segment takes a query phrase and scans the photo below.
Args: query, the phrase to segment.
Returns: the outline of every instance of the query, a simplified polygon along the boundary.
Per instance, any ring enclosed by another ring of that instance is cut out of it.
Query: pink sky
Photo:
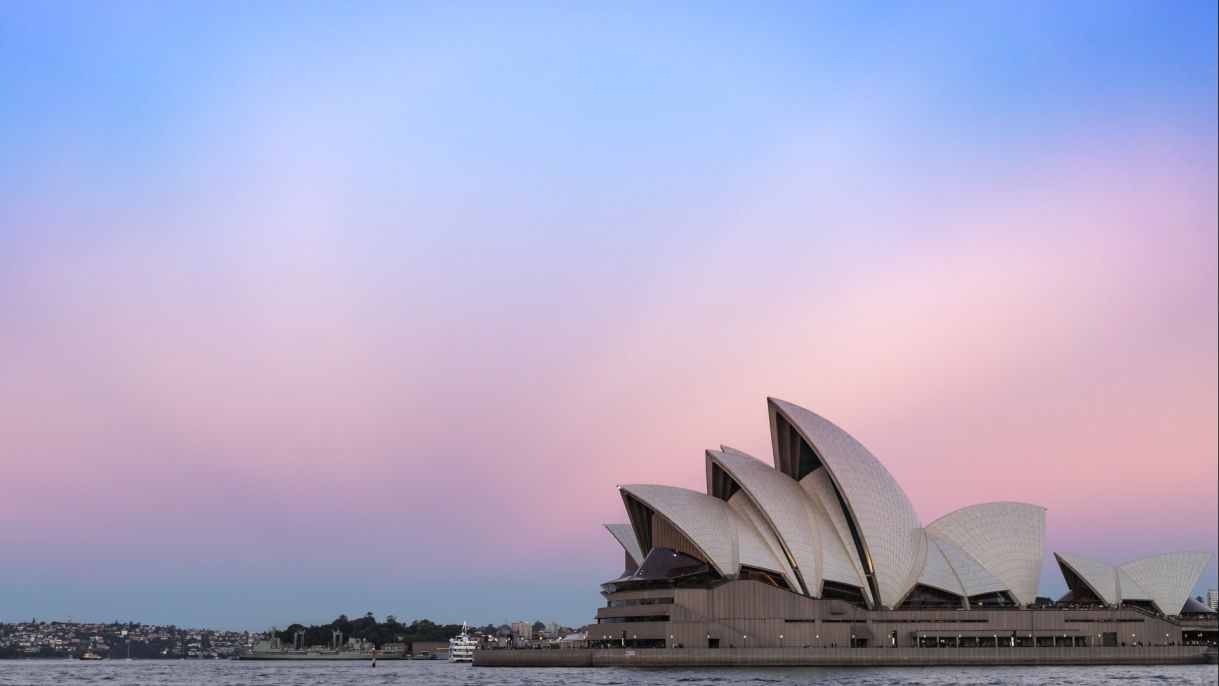
[[[924,45],[895,28],[891,53],[830,44],[843,70],[798,72],[770,39],[738,46],[730,21],[701,26],[711,47],[635,36],[647,60],[603,63],[595,84],[536,55],[532,34],[458,58],[435,37],[406,47],[377,32],[322,60],[299,34],[280,54],[229,25],[228,62],[172,64],[147,77],[158,89],[149,110],[98,98],[99,121],[41,117],[43,110],[85,112],[51,100],[30,106],[42,137],[16,142],[0,196],[0,543],[0,588],[19,590],[0,620],[36,615],[253,626],[371,611],[446,621],[537,618],[584,623],[598,602],[598,584],[618,573],[622,555],[599,524],[625,520],[615,484],[649,482],[703,488],[703,450],[724,443],[770,460],[765,397],[778,396],[826,416],[865,443],[903,485],[925,523],[969,503],[1014,499],[1047,507],[1047,547],[1116,563],[1157,552],[1217,549],[1219,297],[1213,80],[1162,83],[1149,66],[1131,96],[1100,63],[1012,64],[999,52],[975,72],[955,72],[978,45]],[[1036,90],[1053,68],[1086,70],[1085,85],[1064,80],[1053,94]],[[1015,45],[1033,39],[986,16],[974,20]],[[1065,585],[1048,565],[1041,590],[1057,595]],[[987,96],[992,68],[1013,88]],[[1213,562],[1201,587],[1217,586]]]

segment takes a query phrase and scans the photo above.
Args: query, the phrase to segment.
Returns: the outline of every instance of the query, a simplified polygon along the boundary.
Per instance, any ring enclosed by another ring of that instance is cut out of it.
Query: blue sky
[[[1217,6],[1207,2],[749,3],[120,3],[8,2],[0,6],[0,379],[0,458],[12,468],[0,484],[1,542],[13,560],[0,571],[0,619],[61,615],[255,628],[369,611],[445,621],[588,620],[621,555],[598,525],[623,518],[613,485],[645,480],[699,487],[702,448],[726,442],[768,458],[762,399],[776,394],[825,414],[862,438],[906,487],[925,520],[982,499],[1025,499],[1051,508],[1051,545],[1117,563],[1167,547],[1215,549]],[[1118,497],[1075,503],[1060,470],[1084,475],[1119,455],[1121,487],[1190,523],[1168,535],[1153,514],[1117,535]],[[923,467],[972,465],[981,452],[1020,465],[1003,479],[979,472],[959,503]],[[1145,483],[1132,466],[1149,445],[1171,472]],[[1019,452],[1028,425],[1044,426],[1040,450]],[[331,508],[344,516],[302,520],[292,513]],[[1063,585],[1047,562],[1046,593]]]

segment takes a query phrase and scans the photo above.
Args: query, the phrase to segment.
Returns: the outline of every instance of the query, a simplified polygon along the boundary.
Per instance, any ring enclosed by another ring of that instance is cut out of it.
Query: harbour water
[[[576,669],[481,668],[438,661],[385,662],[374,668],[365,663],[282,663],[228,661],[108,661],[98,662],[29,660],[25,661],[0,661],[0,686],[25,686],[95,684],[113,686],[312,686],[407,684],[446,686],[559,686],[582,684],[597,686],[726,686],[730,684],[880,686],[898,685],[933,686],[1029,686],[1048,683],[1057,686],[1132,686],[1140,684],[1161,684],[1177,686],[1212,686],[1219,683],[1219,669],[1214,665],[1139,667],[1120,666],[1092,667],[858,668],[768,668],[674,669],[608,668]]]

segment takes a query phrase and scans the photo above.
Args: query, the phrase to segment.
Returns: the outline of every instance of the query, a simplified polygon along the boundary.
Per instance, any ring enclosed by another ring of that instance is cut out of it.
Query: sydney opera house
[[[1045,508],[1028,503],[996,502],[968,506],[923,525],[901,486],[865,447],[833,423],[796,405],[771,398],[768,402],[774,466],[729,447],[706,451],[706,493],[659,485],[619,486],[629,523],[606,525],[625,551],[625,571],[602,586],[606,602],[587,632],[590,648],[632,648],[1067,647],[1178,646],[1214,641],[1214,615],[1189,596],[1212,556],[1209,552],[1161,553],[1115,566],[1066,552],[1053,553],[1070,591],[1057,601],[1038,597],[1045,538]]]

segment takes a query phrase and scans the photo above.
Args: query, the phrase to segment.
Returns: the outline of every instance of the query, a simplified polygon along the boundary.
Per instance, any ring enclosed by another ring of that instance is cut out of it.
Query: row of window
[[[617,600],[609,600],[607,607],[611,608],[647,605],[664,605],[673,604],[674,600],[672,597],[661,597],[659,598],[645,598]]]
[[[1142,618],[1125,619],[1121,618],[1097,618],[1095,619],[1087,618],[1081,619],[1065,619],[1064,622],[1069,623],[1095,623],[1099,622],[1106,623],[1142,623],[1146,620]]]
[[[915,623],[919,624],[936,623],[965,624],[963,623],[988,623],[989,619],[957,619],[870,619],[866,620],[858,619],[825,619],[819,620],[825,623],[888,624],[899,623]],[[812,619],[786,619],[787,623],[802,622],[811,623],[818,620]]]
[[[868,620],[877,623],[881,624],[902,623],[915,623],[919,624],[932,623],[967,624],[968,623],[988,623],[989,619],[887,619],[883,620]]]
[[[658,615],[644,616],[640,616],[598,618],[597,623],[624,623],[647,622],[665,622],[669,621],[668,615]]]

